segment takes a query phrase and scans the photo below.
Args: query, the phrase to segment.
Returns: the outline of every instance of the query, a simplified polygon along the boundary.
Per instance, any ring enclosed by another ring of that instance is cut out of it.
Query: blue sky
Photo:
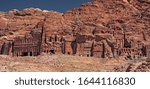
[[[44,10],[54,10],[60,12],[64,12],[68,10],[72,9],[79,6],[84,3],[91,1],[92,0],[1,0],[0,3],[0,11],[8,11],[13,9],[17,9],[21,10],[25,8],[30,8],[30,7],[43,9]]]

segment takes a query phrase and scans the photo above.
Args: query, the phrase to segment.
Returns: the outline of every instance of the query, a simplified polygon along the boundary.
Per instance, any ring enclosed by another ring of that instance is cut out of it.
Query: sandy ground
[[[3,72],[102,72],[100,71],[104,72],[113,71],[114,67],[122,65],[126,65],[124,64],[128,63],[122,60],[116,59],[105,59],[97,58],[81,57],[77,56],[61,55],[51,55],[45,54],[45,55],[34,57],[14,57],[4,56],[0,55],[0,71]]]

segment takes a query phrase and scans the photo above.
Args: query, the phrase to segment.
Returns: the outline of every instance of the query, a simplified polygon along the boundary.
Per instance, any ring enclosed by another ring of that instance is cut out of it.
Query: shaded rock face
[[[112,57],[116,54],[122,55],[126,54],[130,55],[131,53],[135,54],[140,55],[140,51],[138,54],[133,51],[138,50],[137,48],[141,49],[138,44],[143,44],[145,46],[149,45],[150,27],[150,7],[149,3],[150,4],[149,0],[92,0],[91,2],[84,4],[79,7],[72,10],[70,10],[64,13],[62,13],[51,11],[42,10],[35,8],[30,8],[22,10],[23,11],[14,10],[4,13],[0,13],[0,52],[2,49],[5,41],[10,40],[14,40],[15,37],[19,36],[23,36],[27,33],[33,30],[39,22],[43,20],[46,16],[46,19],[44,23],[44,27],[46,34],[44,34],[48,37],[50,37],[55,34],[59,36],[63,36],[68,37],[64,40],[69,40],[69,45],[64,44],[62,44],[67,46],[69,48],[62,48],[68,50],[73,49],[73,54],[78,53],[77,50],[78,52],[79,45],[87,44],[89,44],[85,42],[88,41],[90,46],[94,41],[98,42],[95,45],[100,43],[103,47],[103,51],[98,50],[104,55],[108,55]],[[94,44],[90,49],[86,49],[92,51],[93,51]],[[71,38],[73,36],[72,42],[67,38]],[[148,52],[146,53],[149,53],[149,49]],[[123,47],[126,46],[128,47]],[[113,53],[116,52],[118,53]]]
[[[2,44],[4,45],[1,46],[1,54],[7,55],[11,54],[11,50],[10,52],[12,45],[12,43],[10,42],[6,42]]]

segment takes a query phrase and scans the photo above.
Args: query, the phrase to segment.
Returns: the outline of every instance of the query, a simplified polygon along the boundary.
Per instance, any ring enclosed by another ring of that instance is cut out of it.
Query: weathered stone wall
[[[126,54],[130,55],[141,54],[141,50],[145,50],[138,46],[138,43],[144,43],[144,46],[150,43],[149,37],[150,29],[149,23],[150,25],[149,10],[149,2],[146,0],[92,0],[90,3],[84,4],[77,8],[68,11],[64,13],[60,13],[52,11],[48,11],[32,8],[25,9],[21,11],[15,10],[10,11],[6,13],[0,13],[0,48],[1,54],[9,54],[9,50],[10,46],[7,42],[9,40],[15,40],[15,38],[21,35],[24,38],[21,40],[27,43],[21,43],[18,47],[15,45],[16,48],[11,50],[17,55],[16,53],[19,53],[19,55],[26,54],[36,54],[34,55],[44,52],[48,53],[49,52],[56,53],[83,55],[102,57],[113,57],[118,54],[118,55],[122,55]],[[139,50],[138,53],[130,52],[132,50]],[[104,45],[98,45],[92,42],[102,43]],[[18,48],[20,47],[23,49],[21,53],[15,50],[22,50]],[[29,36],[26,36],[26,33],[30,33]],[[85,44],[89,44],[86,48]],[[129,50],[126,52],[122,50]],[[64,37],[63,41],[60,40]],[[4,40],[5,44],[1,41]],[[29,42],[25,40],[31,40]],[[33,48],[37,46],[37,49]],[[31,47],[34,49],[29,49]],[[148,50],[146,54],[150,52],[148,52]],[[29,39],[26,38],[29,37]],[[143,57],[143,52],[142,55]]]
[[[12,52],[10,51],[12,47],[12,42],[10,41],[6,41],[8,42],[4,42],[1,46],[1,54],[6,55],[8,55]]]

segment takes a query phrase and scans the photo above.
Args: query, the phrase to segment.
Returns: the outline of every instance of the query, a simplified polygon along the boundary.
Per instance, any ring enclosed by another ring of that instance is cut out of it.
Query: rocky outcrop
[[[149,1],[145,0],[98,0],[94,0],[90,2],[82,5],[78,8],[73,9],[66,12],[64,14],[52,11],[41,10],[37,8],[30,8],[22,10],[23,11],[14,10],[8,11],[10,12],[2,13],[0,16],[0,26],[1,32],[0,36],[8,35],[9,34],[13,34],[13,32],[19,32],[19,34],[24,34],[22,33],[32,29],[36,24],[46,16],[47,18],[47,32],[49,32],[49,34],[54,31],[62,33],[63,32],[71,32],[71,30],[76,28],[76,30],[81,29],[85,31],[83,32],[89,33],[96,27],[102,26],[106,27],[110,29],[114,29],[115,27],[129,31],[135,31],[139,34],[141,30],[146,30],[146,34],[148,32],[149,28],[149,23],[150,23],[148,19],[150,19],[149,14]],[[21,30],[21,32],[18,31]]]
[[[42,21],[45,17],[46,18],[44,27],[46,30],[46,34],[47,36],[51,36],[53,34],[61,35],[65,35],[69,34],[71,38],[73,34],[79,33],[78,34],[86,35],[86,38],[91,39],[89,38],[98,37],[99,41],[103,40],[105,44],[104,44],[110,55],[111,56],[113,55],[112,51],[115,46],[116,46],[114,42],[110,42],[108,41],[110,36],[116,40],[116,38],[120,40],[120,39],[124,39],[124,35],[126,35],[130,40],[135,42],[132,45],[136,44],[136,42],[140,42],[147,43],[149,42],[150,30],[150,16],[149,12],[150,12],[149,0],[92,0],[91,2],[84,4],[79,7],[65,12],[66,13],[61,13],[53,11],[41,10],[37,8],[30,8],[19,11],[17,10],[12,10],[8,12],[2,13],[0,15],[0,44],[3,45],[5,41],[9,40],[13,40],[17,36],[23,36],[27,33],[34,29],[38,22]]]
[[[114,71],[119,72],[126,72],[124,71],[129,72],[150,72],[150,62],[148,61],[144,61],[142,62],[134,63],[130,63],[122,66],[118,66],[114,68]]]

